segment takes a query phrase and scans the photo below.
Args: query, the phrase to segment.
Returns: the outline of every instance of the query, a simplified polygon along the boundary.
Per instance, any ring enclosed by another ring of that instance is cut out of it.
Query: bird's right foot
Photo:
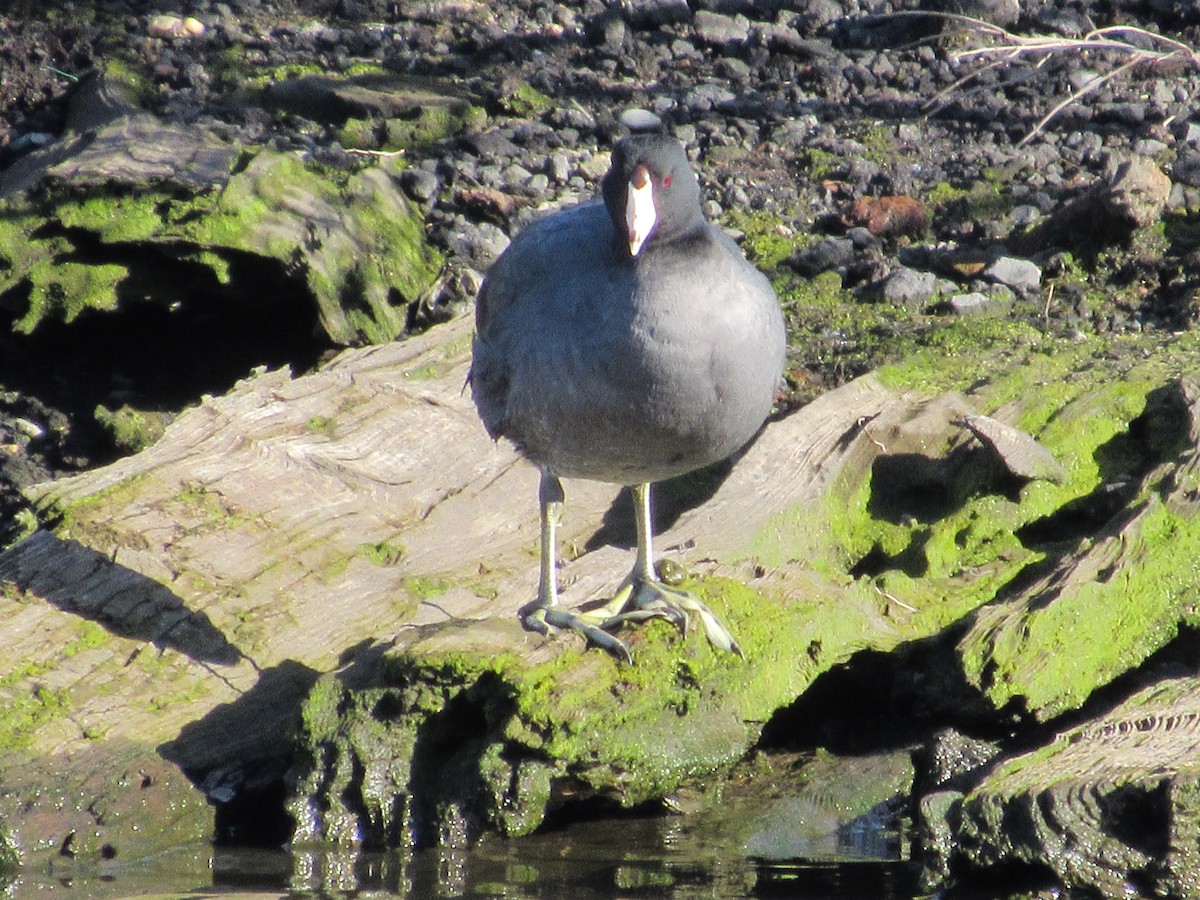
[[[535,601],[519,611],[525,628],[539,633],[549,635],[551,628],[571,630],[583,636],[586,640],[609,653],[620,661],[631,664],[633,660],[631,652],[627,644],[612,634],[600,627],[600,620],[593,622],[588,620],[588,616],[569,612],[557,607],[549,607]]]

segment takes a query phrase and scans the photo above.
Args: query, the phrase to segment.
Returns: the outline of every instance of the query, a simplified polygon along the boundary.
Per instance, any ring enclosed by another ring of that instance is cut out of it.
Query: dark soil
[[[9,158],[41,142],[35,135],[53,136],[63,128],[63,106],[61,101],[76,82],[77,73],[89,71],[96,64],[95,27],[89,24],[72,22],[53,23],[36,19],[4,16],[0,21],[0,82],[4,88],[0,97],[0,150]]]

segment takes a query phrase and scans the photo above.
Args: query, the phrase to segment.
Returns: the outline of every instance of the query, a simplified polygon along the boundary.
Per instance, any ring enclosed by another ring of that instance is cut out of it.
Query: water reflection
[[[821,897],[831,900],[897,900],[914,896],[908,867],[898,858],[895,835],[865,837],[862,824],[827,846],[835,852],[816,861],[770,860],[750,856],[744,844],[726,842],[720,831],[694,817],[615,819],[574,824],[561,830],[517,840],[487,839],[469,851],[454,849],[421,851],[404,858],[401,854],[360,855],[353,861],[355,890],[415,898],[505,898],[515,900],[570,897],[585,900],[634,896],[695,900],[702,898]],[[344,856],[339,863],[322,847],[292,853],[294,864],[288,886],[292,892],[320,895],[347,892]],[[889,858],[870,858],[865,848],[885,848]]]
[[[696,900],[777,897],[819,897],[828,900],[908,900],[916,893],[908,867],[899,859],[896,835],[863,820],[837,830],[827,843],[810,845],[815,855],[806,860],[755,857],[748,841],[735,838],[736,828],[719,814],[619,819],[576,823],[556,831],[517,840],[488,838],[472,849],[433,849],[409,853],[349,853],[323,845],[276,851],[219,848],[211,851],[208,879],[199,879],[193,861],[176,872],[161,860],[90,878],[82,874],[67,884],[23,871],[0,895],[13,898],[66,892],[82,897],[127,897],[150,893],[161,899],[218,895],[222,898],[308,897],[497,898],[529,900],[570,897],[580,900],[638,897]]]

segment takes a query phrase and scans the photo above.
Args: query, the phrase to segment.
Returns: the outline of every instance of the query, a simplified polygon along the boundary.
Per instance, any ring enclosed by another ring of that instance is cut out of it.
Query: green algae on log
[[[465,698],[509,692],[514,713],[491,733],[487,717],[466,716],[492,743],[472,758],[494,785],[505,771],[521,785],[522,804],[487,823],[515,832],[531,827],[570,790],[632,804],[660,796],[686,779],[725,768],[741,755],[776,708],[790,703],[818,674],[866,647],[882,649],[935,632],[966,610],[934,603],[913,613],[845,570],[825,522],[846,514],[840,483],[855,488],[879,449],[857,420],[865,414],[890,434],[923,407],[864,378],[769,427],[731,471],[663,486],[658,512],[673,520],[660,545],[690,567],[698,589],[736,631],[750,661],[744,663],[654,622],[630,635],[639,664],[623,668],[568,636],[547,640],[521,631],[514,612],[536,590],[536,471],[487,439],[461,389],[469,353],[470,321],[464,317],[409,341],[347,351],[317,372],[296,379],[282,371],[262,373],[180,415],[150,448],[99,470],[31,489],[46,527],[0,555],[0,583],[13,602],[0,605],[0,630],[13,657],[1,674],[5,694],[22,695],[49,680],[64,702],[25,726],[18,744],[0,750],[21,759],[69,748],[102,766],[109,741],[140,739],[198,779],[286,751],[290,723],[302,721],[332,785],[372,753],[392,783],[412,774],[393,748],[456,719],[437,710],[472,708]],[[579,603],[608,592],[630,564],[615,515],[605,529],[618,529],[563,566],[566,602]],[[349,709],[368,709],[403,735],[315,748],[344,728],[300,704],[317,674],[342,683],[318,688],[312,702],[348,690],[346,729],[353,731]],[[612,486],[570,482],[563,543],[584,549],[609,511],[626,505]],[[113,635],[107,645],[67,658],[58,650],[80,620],[98,623]],[[418,706],[354,695],[359,688],[395,693],[397,672],[426,691]],[[39,810],[35,786],[14,787],[1,814],[21,818]],[[348,790],[338,792],[354,816],[366,808]],[[317,831],[330,837],[369,832],[370,816],[362,828]],[[21,670],[20,659],[46,662],[38,672]]]
[[[389,158],[352,173],[327,170],[294,154],[231,144],[211,130],[168,125],[128,103],[114,85],[99,79],[79,91],[72,121],[88,130],[69,130],[60,141],[19,161],[0,177],[0,304],[18,311],[17,330],[31,332],[46,318],[70,322],[85,310],[111,310],[123,303],[153,300],[168,306],[180,300],[181,285],[161,277],[164,262],[216,291],[229,286],[232,272],[246,272],[248,259],[295,282],[314,299],[323,328],[332,340],[343,345],[390,340],[405,330],[409,308],[436,280],[442,261],[424,239],[422,215],[398,187],[399,162]]]
[[[997,708],[1044,721],[1080,705],[1098,687],[1138,665],[1185,629],[1200,624],[1200,427],[1200,381],[1188,375],[1145,393],[1145,410],[1094,450],[1102,469],[1093,487],[1045,516],[1023,526],[1023,543],[1043,548],[1043,558],[998,594],[995,601],[976,612],[957,647],[966,680]],[[1105,404],[1105,388],[1082,396],[1063,407],[1062,417],[1084,423]],[[1137,372],[1123,380],[1119,391],[1136,390]]]

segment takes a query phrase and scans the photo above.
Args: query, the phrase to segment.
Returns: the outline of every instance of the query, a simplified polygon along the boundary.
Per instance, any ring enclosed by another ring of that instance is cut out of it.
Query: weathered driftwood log
[[[1158,646],[1193,643],[1200,608],[1196,561],[1200,548],[1200,385],[1190,373],[1150,392],[1143,412],[1096,452],[1111,469],[1097,487],[1038,523],[1026,539],[1053,543],[1054,555],[970,617],[970,625],[956,647],[966,680],[1002,711],[1043,721],[1078,707],[1094,689],[1135,668]],[[1047,880],[1105,895],[1200,897],[1197,802],[1200,779],[1200,680],[1160,666],[1133,683],[1151,684],[1031,752],[996,761],[965,795],[955,786],[929,792],[920,802],[927,885],[950,879],[990,882],[1000,873],[1034,883]]]
[[[1044,548],[1045,558],[1027,569],[1025,576],[976,613],[958,648],[966,680],[999,709],[1044,721],[1080,705],[1096,687],[1137,666],[1152,652],[1174,638],[1181,626],[1194,626],[1200,619],[1196,591],[1200,586],[1195,561],[1200,555],[1200,384],[1191,374],[1149,391],[1143,411],[1121,432],[1095,450],[1101,477],[1092,488],[1026,528],[1026,543]]]
[[[720,770],[746,752],[773,711],[792,702],[819,674],[863,649],[885,650],[954,629],[957,662],[929,681],[956,685],[982,715],[1064,709],[1165,645],[1194,615],[1195,567],[1140,583],[1122,640],[1094,641],[1084,673],[1057,691],[1041,691],[1045,645],[991,640],[987,659],[969,654],[971,633],[1034,591],[1039,578],[1069,571],[1075,550],[1133,521],[1147,503],[1170,513],[1131,564],[1158,559],[1158,546],[1191,547],[1199,530],[1191,507],[1173,502],[1193,490],[1189,368],[1196,352],[1185,340],[1156,354],[1032,356],[968,396],[908,394],[867,376],[768,426],[735,467],[671,482],[659,492],[660,547],[691,570],[696,588],[733,629],[748,656],[744,663],[655,621],[631,632],[636,664],[624,667],[569,635],[548,639],[522,631],[514,614],[536,585],[535,471],[486,438],[463,387],[471,326],[462,318],[407,342],[348,352],[309,376],[266,371],[182,414],[155,446],[108,467],[34,490],[46,527],[0,555],[0,634],[10,651],[0,665],[0,696],[18,713],[0,724],[0,814],[29,854],[70,847],[80,859],[146,848],[136,809],[173,803],[179,835],[201,836],[213,824],[201,798],[177,778],[181,770],[222,803],[264,767],[291,758],[292,725],[302,723],[290,783],[299,836],[382,844],[493,829],[523,834],[557,805],[596,795],[624,805],[661,797],[689,778]],[[632,526],[616,489],[570,482],[564,529],[564,602],[577,605],[605,595],[627,568]],[[1015,479],[960,423],[979,412],[1034,433],[1065,466],[1061,483]],[[1050,604],[1025,609],[1030,617],[1092,590],[1068,580]],[[1062,623],[1056,646],[1067,654],[1085,607]],[[1131,479],[1133,486],[1102,510],[1092,501]],[[1063,379],[1065,365],[1097,367],[1094,379]],[[115,797],[98,820],[87,799]],[[921,366],[887,376],[919,383]],[[1090,516],[1072,518],[1083,497]]]
[[[159,754],[200,781],[227,789],[253,761],[286,755],[289,728],[318,673],[341,671],[316,691],[305,721],[317,731],[343,681],[378,679],[384,649],[394,650],[384,672],[421,679],[426,713],[399,722],[405,732],[425,729],[441,704],[457,697],[466,678],[482,698],[488,685],[523,713],[506,728],[539,762],[540,777],[634,802],[662,793],[690,773],[724,765],[741,755],[774,709],[791,701],[816,674],[864,646],[885,647],[940,628],[945,612],[913,614],[862,582],[813,569],[808,560],[826,557],[831,479],[860,483],[878,449],[858,418],[874,414],[871,426],[897,432],[920,406],[866,378],[768,428],[727,478],[722,472],[668,486],[660,494],[661,547],[707,576],[699,586],[737,629],[750,661],[727,659],[655,622],[634,636],[639,665],[624,668],[569,637],[548,640],[521,630],[514,613],[536,590],[535,471],[486,438],[462,389],[471,328],[465,318],[405,343],[348,352],[313,376],[266,372],[182,414],[154,447],[103,469],[37,489],[38,501],[53,530],[39,531],[0,556],[0,628],[10,649],[0,686],[25,712],[7,724],[4,815],[28,848],[57,848],[69,826],[51,816],[30,816],[47,765],[104,771],[111,746]],[[578,603],[609,591],[628,564],[629,521],[613,487],[573,482],[563,532],[564,546],[574,548],[561,574],[567,602]],[[521,821],[534,824],[546,810],[526,797]],[[113,844],[123,824],[110,819],[97,840]],[[400,784],[409,762],[400,755],[393,764]],[[390,699],[372,712],[402,711]],[[342,834],[327,823],[313,833]]]

